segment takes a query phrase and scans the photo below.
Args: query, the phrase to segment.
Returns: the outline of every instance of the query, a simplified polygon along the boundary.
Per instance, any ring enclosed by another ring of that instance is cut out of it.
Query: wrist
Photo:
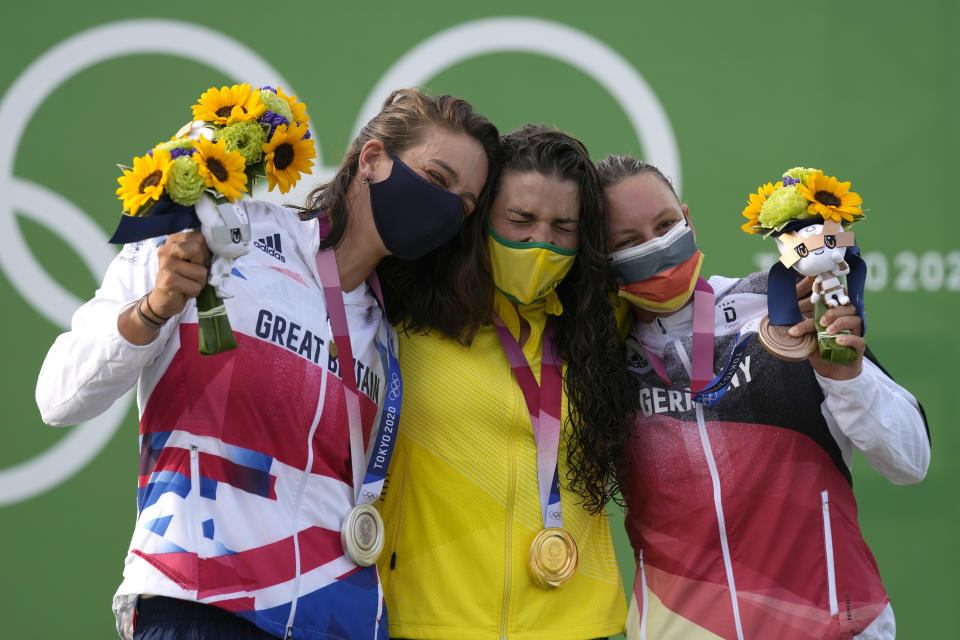
[[[157,314],[150,305],[149,300],[150,291],[138,300],[135,306],[136,313],[139,320],[146,327],[154,330],[158,330],[164,326],[170,317]]]

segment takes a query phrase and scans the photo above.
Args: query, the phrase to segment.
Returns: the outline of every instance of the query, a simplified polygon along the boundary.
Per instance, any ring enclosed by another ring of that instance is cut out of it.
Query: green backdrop
[[[709,273],[740,274],[771,264],[772,245],[738,230],[747,193],[794,165],[816,166],[854,183],[869,212],[856,233],[870,266],[867,300],[870,345],[895,377],[924,403],[931,427],[934,457],[923,485],[893,487],[858,456],[854,474],[862,527],[880,565],[904,639],[955,634],[954,574],[958,567],[957,435],[950,422],[949,398],[955,385],[960,252],[952,219],[958,137],[958,6],[951,0],[887,2],[574,2],[396,3],[257,3],[241,0],[222,5],[174,0],[140,7],[97,0],[83,5],[37,1],[5,7],[0,86],[0,297],[5,301],[2,322],[4,445],[0,450],[0,545],[4,638],[114,638],[111,602],[134,521],[137,435],[136,414],[128,400],[95,424],[56,430],[41,424],[33,399],[36,375],[50,342],[65,328],[77,303],[91,297],[113,250],[105,242],[119,215],[115,162],[127,162],[186,122],[192,102],[206,87],[248,80],[290,87],[308,104],[324,167],[336,167],[366,101],[375,98],[377,84],[394,78],[465,96],[506,131],[526,121],[547,122],[581,137],[596,158],[611,152],[629,152],[668,165],[689,204]],[[632,559],[613,509],[625,584],[632,584]]]

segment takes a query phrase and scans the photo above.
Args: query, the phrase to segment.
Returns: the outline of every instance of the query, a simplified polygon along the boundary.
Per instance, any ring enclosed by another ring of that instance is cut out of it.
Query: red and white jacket
[[[688,394],[668,387],[652,369],[639,343],[662,357],[672,382],[685,388],[689,383],[693,308],[689,305],[676,314],[647,324],[637,322],[628,341],[629,367],[640,382],[640,407],[630,447],[629,481],[623,489],[627,505],[626,526],[638,564],[627,630],[628,639],[833,639],[846,638],[893,639],[895,631],[893,614],[875,561],[860,532],[849,470],[855,448],[894,484],[919,482],[925,476],[930,450],[925,421],[916,399],[865,357],[861,375],[847,382],[819,377],[807,362],[789,363],[770,356],[754,336],[727,392],[713,409],[691,401]],[[766,274],[756,274],[741,280],[710,278],[716,294],[714,367],[724,366],[738,332],[754,330],[766,310]]]
[[[376,566],[359,568],[341,551],[340,523],[354,502],[348,428],[340,376],[345,366],[327,352],[331,331],[315,259],[319,243],[317,222],[301,222],[294,211],[259,201],[243,201],[255,238],[249,253],[236,261],[227,285],[226,307],[239,348],[213,356],[200,356],[197,341],[197,311],[193,302],[165,325],[151,345],[132,346],[117,331],[117,315],[153,287],[157,269],[156,249],[163,239],[127,245],[112,263],[96,296],[74,314],[71,330],[57,338],[44,363],[37,386],[37,400],[45,423],[74,424],[99,415],[136,383],[140,416],[140,464],[137,494],[137,521],[114,604],[120,636],[132,638],[134,607],[140,593],[204,602],[237,613],[278,638],[386,638],[386,616]],[[375,297],[365,283],[344,296],[355,361],[348,368],[363,396],[361,402],[365,439],[369,438],[383,398],[387,328]]]

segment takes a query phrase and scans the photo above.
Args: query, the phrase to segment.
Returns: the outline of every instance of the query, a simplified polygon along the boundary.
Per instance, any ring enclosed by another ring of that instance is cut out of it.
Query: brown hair
[[[348,188],[357,170],[361,149],[371,139],[380,140],[389,154],[397,155],[421,142],[432,125],[457,133],[463,133],[477,140],[484,149],[491,172],[499,152],[499,135],[495,126],[478,112],[464,99],[446,94],[434,97],[415,89],[399,89],[392,92],[384,102],[380,112],[366,123],[349,147],[337,172],[329,182],[320,185],[309,193],[305,207],[298,207],[301,219],[309,219],[324,211],[330,219],[330,232],[320,245],[321,249],[337,246],[345,230],[348,214],[346,206]]]
[[[400,89],[392,92],[383,104],[382,110],[366,124],[351,144],[335,176],[309,193],[306,206],[299,208],[301,219],[309,219],[325,211],[330,220],[330,232],[320,245],[321,249],[337,246],[347,225],[347,191],[357,170],[360,153],[365,143],[372,139],[380,140],[388,153],[396,155],[421,142],[433,126],[472,137],[483,147],[488,163],[488,177],[477,203],[477,212],[485,207],[491,180],[495,174],[500,150],[499,131],[487,118],[480,114],[464,99],[446,94],[434,97],[415,89]],[[485,257],[480,256],[474,237],[477,231],[471,220],[480,216],[475,212],[467,219],[458,236],[443,246],[414,261],[403,261],[388,255],[376,268],[383,288],[385,306],[391,322],[403,324],[406,328],[432,326],[457,338],[471,321],[483,313],[483,303],[474,294],[489,277],[484,269]]]
[[[645,174],[653,174],[660,178],[664,184],[668,187],[679,203],[680,200],[671,182],[656,166],[646,163],[627,154],[617,155],[611,154],[596,164],[602,190],[605,189],[629,177]]]

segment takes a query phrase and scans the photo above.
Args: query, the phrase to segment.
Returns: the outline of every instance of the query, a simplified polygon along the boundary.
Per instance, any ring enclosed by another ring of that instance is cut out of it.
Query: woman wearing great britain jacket
[[[189,232],[126,246],[111,265],[95,297],[74,314],[71,331],[58,337],[43,364],[36,395],[44,421],[54,425],[73,424],[99,415],[137,381],[140,416],[140,461],[137,521],[114,606],[119,634],[127,639],[218,638],[386,638],[386,614],[376,567],[341,548],[341,525],[358,500],[358,469],[365,470],[364,441],[373,441],[387,393],[387,378],[396,371],[393,345],[378,302],[375,267],[387,254],[407,259],[422,256],[453,237],[483,191],[499,147],[497,129],[462,99],[403,90],[393,93],[352,144],[336,176],[313,192],[306,207],[297,211],[258,201],[241,201],[251,225],[255,249],[235,262],[225,302],[239,348],[212,357],[198,354],[195,297],[206,280],[209,254],[199,233]]]
[[[912,395],[892,380],[865,349],[861,320],[851,305],[828,310],[823,324],[830,333],[851,330],[837,342],[855,348],[860,358],[849,366],[826,365],[816,352],[805,362],[789,363],[770,356],[755,338],[740,344],[737,338],[753,331],[766,310],[766,274],[755,274],[742,279],[698,279],[702,257],[693,240],[688,207],[680,203],[670,184],[657,169],[627,156],[610,156],[598,164],[608,211],[608,231],[613,268],[621,277],[620,295],[632,306],[634,322],[627,342],[629,369],[640,383],[638,416],[628,446],[620,454],[619,484],[627,505],[626,526],[638,563],[626,634],[629,639],[721,638],[794,640],[832,638],[889,639],[896,635],[893,613],[875,561],[859,530],[850,469],[854,449],[860,450],[872,466],[897,485],[919,482],[929,463],[929,442],[922,410]],[[730,355],[745,344],[732,381],[717,403],[686,391],[699,359],[712,358],[712,374],[720,374]],[[797,335],[814,330],[809,319],[796,327]]]

